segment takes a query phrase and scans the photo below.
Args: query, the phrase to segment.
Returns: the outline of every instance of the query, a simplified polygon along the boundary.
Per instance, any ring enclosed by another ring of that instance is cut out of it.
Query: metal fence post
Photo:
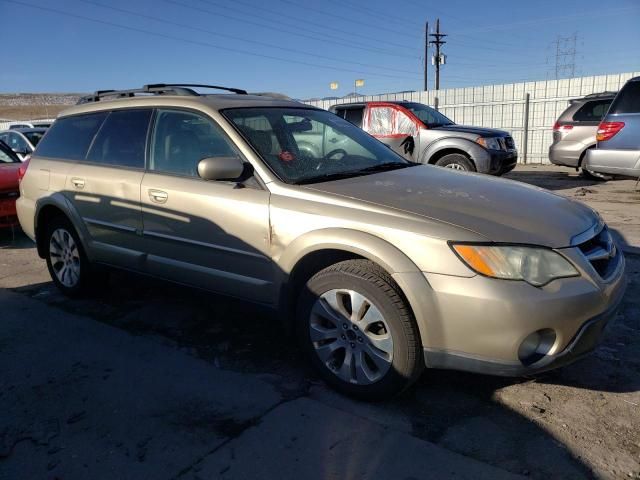
[[[530,94],[526,92],[525,97],[524,113],[523,130],[523,164],[527,163],[528,146],[529,126],[529,112]]]

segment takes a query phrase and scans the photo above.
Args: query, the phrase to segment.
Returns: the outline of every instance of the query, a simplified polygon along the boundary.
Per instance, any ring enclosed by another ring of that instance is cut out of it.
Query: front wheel
[[[436,161],[435,165],[438,166],[449,168],[456,170],[464,171],[475,172],[476,170],[475,166],[471,160],[464,155],[456,153],[452,153],[444,156]]]
[[[335,264],[314,275],[306,284],[299,298],[297,314],[299,335],[302,347],[324,380],[339,391],[362,399],[375,400],[391,396],[407,388],[419,375],[424,365],[419,333],[413,316],[400,290],[388,273],[372,262],[364,260],[351,260]]]

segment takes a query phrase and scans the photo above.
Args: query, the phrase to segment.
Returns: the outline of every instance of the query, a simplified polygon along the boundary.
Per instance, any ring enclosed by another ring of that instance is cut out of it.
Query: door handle
[[[83,189],[85,185],[85,183],[84,179],[78,178],[73,178],[72,177],[71,182],[77,189]]]
[[[338,142],[338,139],[335,137],[333,137],[328,140],[328,141],[334,144]]]
[[[158,190],[152,189],[148,191],[150,199],[154,202],[159,203],[164,203],[166,202],[168,198],[168,194],[166,192]]]

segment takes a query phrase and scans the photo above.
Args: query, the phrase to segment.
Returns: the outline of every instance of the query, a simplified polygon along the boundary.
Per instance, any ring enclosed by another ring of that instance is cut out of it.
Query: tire
[[[581,168],[581,176],[586,179],[597,181],[607,181],[613,178],[607,175],[594,172],[584,169],[586,168]]]
[[[87,258],[77,233],[70,221],[65,216],[57,216],[49,221],[46,230],[46,249],[45,256],[48,270],[53,281],[57,288],[64,294],[71,297],[75,297],[87,292],[95,282],[96,274]]]
[[[306,283],[298,299],[297,318],[297,332],[302,348],[323,379],[338,391],[357,398],[369,400],[378,400],[390,397],[406,389],[418,378],[424,366],[420,337],[414,317],[402,293],[389,274],[376,264],[366,260],[349,260],[332,265],[317,273]],[[359,309],[351,308],[360,305]]]
[[[475,166],[469,158],[462,154],[457,153],[453,153],[444,156],[436,161],[435,165],[442,167],[450,168],[458,170],[473,172],[477,171]]]

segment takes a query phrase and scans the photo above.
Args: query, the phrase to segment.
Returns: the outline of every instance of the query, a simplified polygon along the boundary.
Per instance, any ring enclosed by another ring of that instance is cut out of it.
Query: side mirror
[[[203,179],[212,181],[219,180],[236,180],[241,176],[244,170],[244,163],[239,157],[232,156],[228,157],[213,157],[202,159],[198,164],[197,168],[199,176]]]

